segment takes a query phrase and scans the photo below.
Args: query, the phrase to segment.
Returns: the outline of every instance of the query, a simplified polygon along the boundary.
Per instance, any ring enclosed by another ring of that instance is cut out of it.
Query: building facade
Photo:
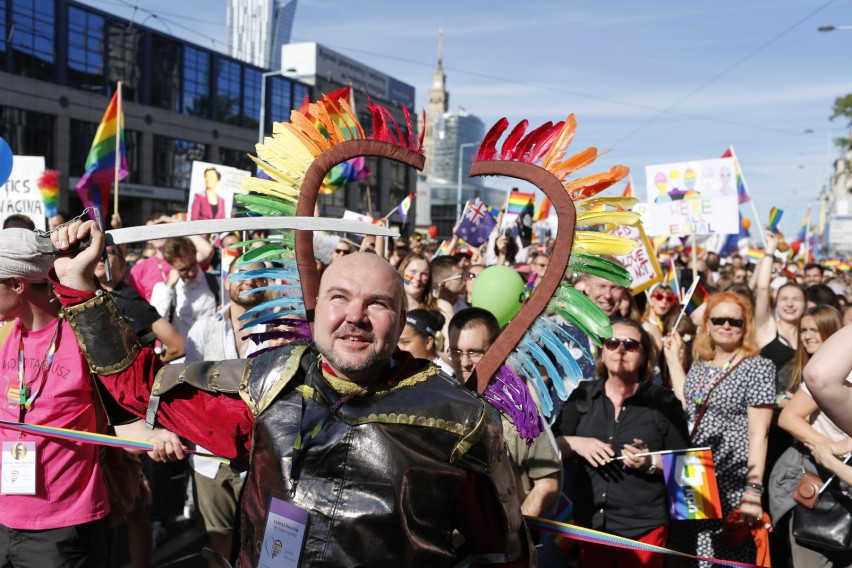
[[[186,211],[192,161],[200,160],[254,171],[249,156],[257,143],[264,69],[69,0],[0,0],[0,136],[7,141],[16,155],[44,156],[47,168],[60,170],[60,210],[76,215],[83,207],[73,188],[85,170],[85,162],[97,128],[118,81],[122,82],[129,175],[120,187],[119,211],[126,226],[142,224],[149,215]],[[276,74],[265,78],[267,132],[271,132],[271,121],[285,120],[308,97],[314,98],[320,89],[294,78]],[[390,190],[403,195],[414,191],[414,175],[374,161],[367,184],[372,204],[389,208],[397,203]],[[355,209],[366,193],[356,183],[332,196]]]
[[[260,67],[275,70],[281,69],[281,45],[289,43],[296,12],[297,0],[229,0],[227,7],[228,53],[235,58]]]

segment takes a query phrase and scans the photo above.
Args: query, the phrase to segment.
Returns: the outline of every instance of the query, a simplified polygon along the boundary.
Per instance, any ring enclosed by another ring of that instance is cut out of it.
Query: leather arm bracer
[[[110,295],[99,289],[94,297],[80,304],[64,308],[65,317],[76,335],[78,343],[91,371],[99,375],[110,375],[117,374],[128,368],[142,349],[138,338],[122,315]]]

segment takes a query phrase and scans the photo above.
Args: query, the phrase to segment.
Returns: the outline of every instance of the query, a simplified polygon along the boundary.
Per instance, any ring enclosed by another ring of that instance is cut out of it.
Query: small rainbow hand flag
[[[535,202],[535,197],[534,193],[530,193],[515,191],[511,191],[509,197],[506,213],[512,215],[520,215],[524,210],[530,201]]]
[[[757,263],[765,254],[764,249],[749,247],[746,252],[746,257],[749,262]]]
[[[768,229],[769,230],[776,234],[778,233],[778,224],[783,214],[783,210],[781,210],[773,206],[770,211]]]
[[[677,298],[681,298],[681,292],[676,269],[674,265],[674,261],[672,260],[666,280],[666,284],[670,287]]]
[[[683,299],[683,304],[687,315],[691,315],[694,311],[700,307],[709,296],[709,294],[700,282],[700,280],[695,280],[690,287]]]
[[[670,519],[675,520],[722,519],[722,509],[715,472],[711,448],[696,448],[686,451],[660,455],[670,506]]]

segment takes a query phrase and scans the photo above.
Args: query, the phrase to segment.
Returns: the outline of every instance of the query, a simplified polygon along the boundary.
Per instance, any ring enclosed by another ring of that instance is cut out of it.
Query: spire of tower
[[[438,45],[437,56],[438,68],[440,69],[442,66],[443,42],[443,34],[442,27],[439,27],[438,34]]]

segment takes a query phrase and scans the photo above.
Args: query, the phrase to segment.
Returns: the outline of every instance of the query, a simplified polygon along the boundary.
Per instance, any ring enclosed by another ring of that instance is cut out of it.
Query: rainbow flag
[[[45,209],[45,217],[52,217],[58,214],[59,198],[59,184],[58,177],[60,172],[56,170],[52,170],[48,169],[43,172],[39,179],[37,184],[43,200]]]
[[[120,86],[113,96],[98,127],[85,165],[86,171],[76,186],[76,190],[85,207],[97,207],[106,223],[106,210],[109,206],[111,187],[114,181],[116,168],[118,169],[118,180],[128,177],[124,129],[124,114],[120,104],[121,94]],[[118,136],[118,156],[116,152],[116,140]]]
[[[695,280],[683,299],[683,305],[685,306],[686,314],[690,315],[704,303],[709,296],[709,294],[700,282],[700,280]]]
[[[663,472],[669,500],[671,520],[698,520],[722,518],[722,509],[715,472],[712,451],[708,448],[699,448],[686,451],[661,455]]]
[[[808,229],[810,218],[811,210],[811,206],[809,206],[804,217],[801,227],[796,240],[803,243],[807,237]]]
[[[551,207],[551,203],[548,197],[545,196],[537,208],[533,218],[534,222],[546,219],[549,217]]]
[[[750,262],[757,263],[765,254],[764,249],[752,247],[748,247],[746,251],[746,259]]]
[[[778,233],[778,224],[783,214],[783,210],[781,210],[773,206],[770,211],[769,219],[768,230],[774,233]]]
[[[451,249],[449,241],[444,240],[440,245],[436,251],[435,256],[442,256],[449,255],[453,254],[453,250]]]
[[[845,262],[841,262],[838,266],[839,269],[846,272],[852,270],[852,264],[847,263]]]
[[[530,193],[515,191],[511,191],[509,197],[506,213],[512,215],[518,215],[522,214],[525,208],[530,201],[535,202],[535,198],[534,193]]]
[[[751,199],[746,184],[745,179],[740,168],[739,163],[732,146],[729,146],[727,150],[722,154],[721,158],[734,158],[735,162],[735,169],[738,199],[739,204],[743,204],[749,202]]]
[[[673,262],[670,263],[668,274],[666,278],[666,284],[670,287],[677,298],[681,298],[681,292],[679,282],[677,276],[677,272]]]
[[[841,262],[839,259],[829,259],[827,260],[826,260],[821,263],[823,267],[830,268],[834,268],[839,266]]]

